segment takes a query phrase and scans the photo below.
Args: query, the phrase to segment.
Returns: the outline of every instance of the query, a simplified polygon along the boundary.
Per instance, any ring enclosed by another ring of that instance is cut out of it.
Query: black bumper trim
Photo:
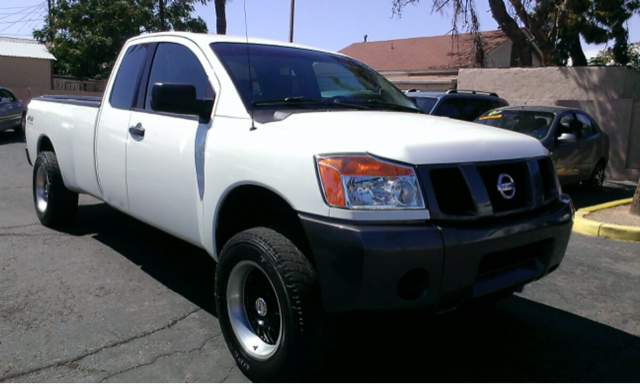
[[[544,276],[559,265],[563,257],[569,240],[572,224],[572,208],[570,202],[560,200],[533,216],[506,221],[482,223],[478,222],[459,225],[436,225],[430,222],[414,223],[357,223],[303,214],[299,215],[309,241],[318,273],[324,308],[330,311],[412,309],[443,310],[455,303],[459,303],[497,291],[515,288]],[[417,284],[422,289],[413,300],[401,299],[403,287],[416,285],[415,281],[405,284],[409,276],[423,276]],[[530,248],[531,257],[522,260],[515,256]],[[511,253],[515,264],[510,265]]]

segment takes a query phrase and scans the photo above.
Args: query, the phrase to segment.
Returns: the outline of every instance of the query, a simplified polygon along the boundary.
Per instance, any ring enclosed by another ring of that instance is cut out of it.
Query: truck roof
[[[133,41],[140,39],[143,39],[167,37],[180,37],[187,38],[200,45],[208,45],[212,43],[224,42],[227,43],[243,43],[269,45],[297,48],[322,52],[344,56],[346,56],[340,53],[303,45],[268,39],[238,36],[198,33],[186,32],[168,32],[145,33],[128,40]]]

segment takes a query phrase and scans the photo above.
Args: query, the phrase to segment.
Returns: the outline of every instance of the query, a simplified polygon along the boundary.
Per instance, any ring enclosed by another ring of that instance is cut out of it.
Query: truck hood
[[[325,111],[315,112],[294,113],[284,120],[263,125],[260,130],[279,129],[285,131],[285,140],[289,145],[314,154],[351,153],[368,153],[389,159],[415,165],[478,162],[534,157],[548,155],[547,151],[538,140],[528,136],[506,130],[440,117],[409,113],[378,111]]]

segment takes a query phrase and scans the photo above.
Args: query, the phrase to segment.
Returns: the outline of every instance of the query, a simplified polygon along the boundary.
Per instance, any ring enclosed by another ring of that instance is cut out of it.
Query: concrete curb
[[[640,226],[628,226],[604,223],[585,218],[588,214],[600,210],[630,203],[632,198],[619,200],[581,209],[576,212],[573,229],[574,232],[586,235],[616,239],[629,241],[640,242]]]

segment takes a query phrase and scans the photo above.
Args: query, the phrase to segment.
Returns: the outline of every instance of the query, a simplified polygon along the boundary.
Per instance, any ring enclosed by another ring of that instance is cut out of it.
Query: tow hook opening
[[[397,291],[400,298],[407,301],[414,301],[425,297],[429,289],[429,273],[423,269],[415,269],[403,275],[398,284]]]

